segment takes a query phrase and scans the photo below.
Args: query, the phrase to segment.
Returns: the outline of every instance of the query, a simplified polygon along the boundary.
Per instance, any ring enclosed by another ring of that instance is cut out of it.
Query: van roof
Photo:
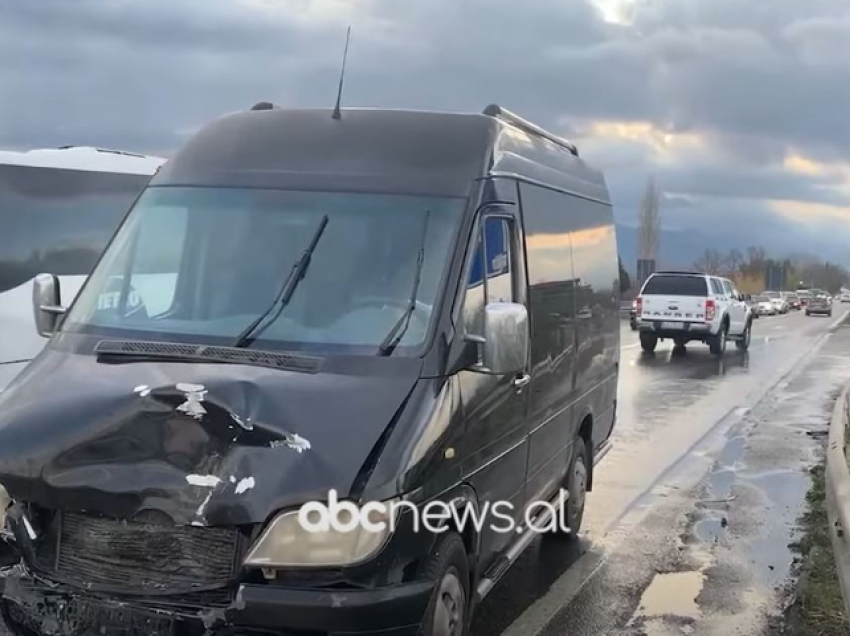
[[[10,165],[98,172],[123,173],[128,174],[151,175],[166,161],[162,158],[117,150],[113,150],[91,147],[66,146],[58,148],[35,149],[23,152],[11,151],[0,151],[0,165]]]
[[[229,115],[203,128],[157,175],[151,185],[193,185],[351,191],[374,191],[466,197],[473,181],[493,174],[535,181],[609,203],[609,197],[602,174],[586,165],[571,144],[498,107],[488,107],[487,114],[457,114],[399,110],[345,109],[340,120],[332,119],[332,109],[278,109],[265,104],[260,108]]]

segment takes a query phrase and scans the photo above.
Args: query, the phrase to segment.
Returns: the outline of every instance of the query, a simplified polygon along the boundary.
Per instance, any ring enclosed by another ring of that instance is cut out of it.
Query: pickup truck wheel
[[[436,581],[435,587],[419,632],[419,636],[466,636],[469,622],[470,602],[471,596],[469,592],[469,563],[463,542],[456,532],[447,532],[438,539],[434,550],[424,565],[421,575],[423,579]]]
[[[736,341],[736,347],[741,351],[747,351],[749,347],[751,342],[752,330],[752,323],[748,322],[744,332],[739,340]]]
[[[640,334],[640,343],[643,350],[644,351],[649,353],[654,352],[657,346],[658,340],[657,336],[649,333],[644,332]]]
[[[717,335],[711,338],[709,342],[709,346],[711,353],[717,356],[723,356],[726,350],[728,326],[724,324]]]

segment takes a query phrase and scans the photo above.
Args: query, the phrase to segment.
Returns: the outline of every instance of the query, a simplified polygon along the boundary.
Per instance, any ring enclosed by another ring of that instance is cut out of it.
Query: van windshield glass
[[[408,307],[417,271],[417,258],[424,244],[424,255],[416,297],[416,305],[396,354],[418,350],[425,340],[464,205],[461,199],[379,194],[304,192],[244,189],[166,187],[149,189],[130,213],[66,319],[64,330],[140,339],[231,344],[253,322],[267,312],[325,216],[327,225],[289,302],[250,347],[259,348],[323,350],[373,354]],[[430,216],[423,243],[422,231],[424,215]]]
[[[641,295],[695,296],[707,296],[707,287],[705,278],[693,276],[684,276],[656,275],[648,279]]]

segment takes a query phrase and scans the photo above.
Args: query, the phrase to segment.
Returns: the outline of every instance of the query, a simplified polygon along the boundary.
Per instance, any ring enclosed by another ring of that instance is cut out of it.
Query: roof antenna
[[[338,94],[336,104],[332,116],[333,120],[341,120],[341,103],[346,65],[351,33],[351,26],[349,26],[347,30],[347,35],[339,83]]]

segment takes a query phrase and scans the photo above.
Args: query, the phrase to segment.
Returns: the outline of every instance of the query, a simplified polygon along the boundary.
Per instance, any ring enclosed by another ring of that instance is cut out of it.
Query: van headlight
[[[299,510],[279,514],[264,531],[249,551],[244,561],[244,566],[262,568],[307,567],[336,567],[349,566],[368,560],[380,551],[388,541],[393,529],[391,503],[372,503],[359,507],[349,502],[344,502],[336,508],[322,504],[306,504]]]

